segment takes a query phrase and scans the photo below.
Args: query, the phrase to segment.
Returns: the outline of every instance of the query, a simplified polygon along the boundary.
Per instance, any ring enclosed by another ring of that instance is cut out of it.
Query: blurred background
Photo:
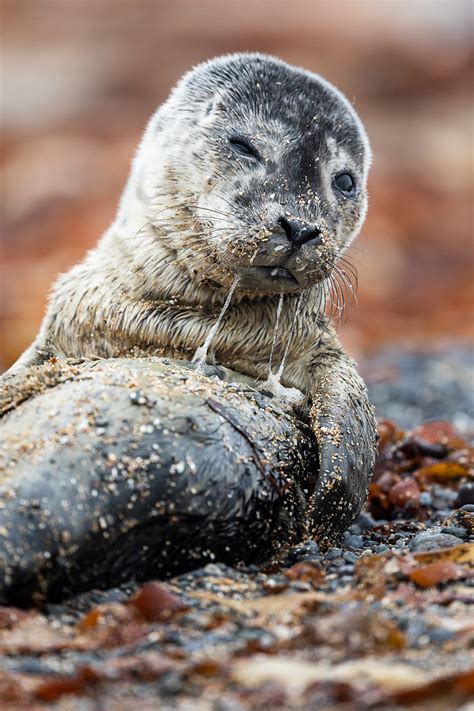
[[[148,118],[183,72],[194,64],[218,54],[241,50],[270,52],[326,76],[353,101],[368,130],[374,152],[368,221],[358,241],[359,304],[341,328],[341,337],[353,355],[363,360],[387,346],[433,349],[441,344],[473,342],[472,152],[473,2],[464,0],[1,0],[2,28],[1,70],[2,118],[0,162],[2,205],[0,345],[0,369],[6,368],[32,340],[39,326],[50,286],[57,274],[81,259],[112,220],[135,147]]]

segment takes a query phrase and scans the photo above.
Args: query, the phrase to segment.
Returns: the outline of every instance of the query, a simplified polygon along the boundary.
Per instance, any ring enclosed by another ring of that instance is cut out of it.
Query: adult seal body
[[[363,126],[345,96],[319,76],[262,54],[234,54],[203,63],[185,75],[150,121],[138,149],[115,221],[84,260],[56,281],[38,337],[12,368],[15,380],[22,377],[25,366],[37,366],[53,358],[171,357],[183,361],[203,360],[230,369],[279,394],[302,392],[299,416],[309,422],[319,447],[320,473],[314,496],[314,533],[328,540],[347,526],[361,508],[374,461],[376,426],[365,386],[339,342],[327,314],[326,299],[333,285],[347,281],[342,256],[362,226],[367,207],[366,182],[371,153]],[[318,511],[332,512],[320,522]]]

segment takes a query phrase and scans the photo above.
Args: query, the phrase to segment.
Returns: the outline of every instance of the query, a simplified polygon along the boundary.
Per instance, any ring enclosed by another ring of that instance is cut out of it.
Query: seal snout
[[[304,289],[319,281],[327,275],[328,265],[327,245],[322,230],[316,225],[301,219],[281,215],[275,220],[273,228],[269,228],[269,235],[261,241],[258,248],[251,258],[249,264],[239,266],[238,270],[240,278],[239,289],[267,292],[284,292]]]
[[[323,241],[322,232],[316,225],[308,223],[304,221],[295,219],[291,219],[281,216],[276,221],[277,227],[272,231],[271,236],[262,243],[259,250],[257,260],[253,263],[260,265],[285,266],[287,261],[299,253],[304,245],[309,249],[320,247]]]

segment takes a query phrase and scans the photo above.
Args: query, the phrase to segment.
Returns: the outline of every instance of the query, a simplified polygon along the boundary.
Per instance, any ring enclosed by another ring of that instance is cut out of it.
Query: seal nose
[[[289,220],[283,216],[278,219],[278,224],[282,227],[289,241],[296,246],[300,246],[312,240],[314,246],[318,246],[322,243],[321,235],[321,231],[317,226],[293,220]]]

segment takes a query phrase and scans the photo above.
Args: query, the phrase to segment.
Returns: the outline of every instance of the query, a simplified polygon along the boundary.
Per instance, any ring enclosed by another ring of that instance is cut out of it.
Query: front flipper
[[[358,515],[366,498],[368,484],[374,468],[377,437],[377,431],[373,408],[369,402],[365,385],[355,369],[355,364],[343,354],[326,357],[318,364],[315,374],[310,420],[318,442],[320,465],[320,477],[314,495],[313,530],[322,548],[330,547]]]

